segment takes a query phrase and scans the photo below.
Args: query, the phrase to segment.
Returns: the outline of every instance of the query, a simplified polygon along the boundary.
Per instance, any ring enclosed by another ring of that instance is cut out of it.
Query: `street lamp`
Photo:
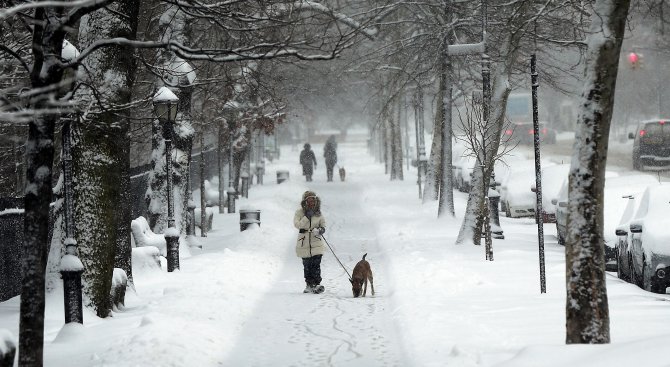
[[[172,160],[172,144],[173,124],[176,118],[178,103],[178,98],[168,87],[161,87],[153,97],[154,112],[161,123],[165,144],[167,187],[167,198],[168,206],[167,221],[168,227],[165,231],[165,236],[167,251],[167,259],[168,273],[180,268],[179,267],[179,232],[175,226],[173,210],[172,183],[172,174],[171,170]]]
[[[65,248],[65,253],[61,259],[59,269],[63,280],[64,294],[64,303],[65,323],[77,322],[83,323],[82,287],[81,276],[85,268],[77,254],[77,242],[75,238],[73,185],[72,174],[71,134],[73,119],[73,114],[69,113],[62,117],[63,124],[62,129],[62,165],[64,182],[63,186],[64,194],[64,213],[66,238],[64,242]],[[77,66],[68,66],[63,72],[63,79],[71,81],[67,87],[60,91],[63,96],[71,92],[75,85]],[[78,49],[64,39],[61,57],[65,63],[69,63],[79,55]]]

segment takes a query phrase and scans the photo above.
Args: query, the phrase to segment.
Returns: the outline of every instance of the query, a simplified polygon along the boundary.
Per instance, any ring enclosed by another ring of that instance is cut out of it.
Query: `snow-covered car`
[[[535,215],[536,199],[535,194],[530,190],[535,184],[535,171],[531,160],[512,167],[507,177],[500,187],[500,198],[506,217],[531,217]]]
[[[569,173],[570,165],[568,164],[560,164],[542,168],[541,174],[542,184],[542,213],[543,223],[556,223],[556,205],[552,203],[552,199],[556,198],[563,184],[566,180]],[[535,192],[535,183],[531,187],[531,191]]]
[[[606,269],[608,271],[617,271],[620,265],[617,242],[618,240],[614,234],[616,229],[627,210],[628,198],[637,192],[641,192],[647,186],[654,183],[654,178],[649,175],[637,175],[619,176],[617,172],[607,171],[604,192],[604,226]],[[568,179],[566,178],[559,192],[553,202],[556,208],[556,224],[558,241],[560,245],[565,245],[565,239],[567,235],[567,220],[568,210],[567,206],[568,198]]]
[[[470,191],[471,185],[471,175],[475,165],[476,165],[476,157],[470,156],[462,156],[457,162],[454,166],[454,184],[455,188],[462,192],[466,193]]]
[[[659,184],[647,187],[639,199],[640,201],[628,228],[629,235],[628,244],[630,255],[629,261],[631,281],[645,289],[655,293],[666,293],[666,289],[670,284],[670,234],[667,230],[670,226],[670,218],[667,214],[670,209],[670,185]]]
[[[615,230],[616,239],[617,269],[617,273],[619,278],[626,281],[635,283],[630,274],[633,274],[632,263],[632,255],[630,251],[630,223],[639,205],[640,200],[636,200],[636,197],[640,198],[638,194],[625,197],[627,204],[618,225]]]
[[[555,209],[555,220],[557,231],[557,236],[558,244],[565,247],[565,239],[567,236],[567,229],[568,199],[569,179],[566,177],[564,180],[558,193],[554,199],[552,199],[552,203]]]

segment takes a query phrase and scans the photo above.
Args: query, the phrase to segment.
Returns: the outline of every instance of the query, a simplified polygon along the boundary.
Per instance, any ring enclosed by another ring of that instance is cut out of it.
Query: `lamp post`
[[[65,253],[61,259],[59,269],[63,280],[64,294],[64,316],[66,324],[72,322],[83,323],[82,287],[81,276],[84,270],[84,266],[78,256],[77,242],[75,238],[73,185],[72,174],[71,133],[74,114],[65,114],[62,119],[63,123],[62,130],[62,165],[64,182],[63,186],[64,194],[64,213],[66,238],[64,242],[65,248]],[[73,90],[76,78],[77,66],[66,67],[63,73],[63,80],[71,80],[67,87],[60,91],[63,96]],[[69,62],[76,58],[79,54],[76,48],[64,39],[63,44],[62,57],[65,62]]]
[[[161,87],[153,97],[154,112],[161,123],[165,144],[166,166],[166,174],[167,178],[166,182],[168,211],[167,216],[167,223],[168,227],[165,231],[165,236],[167,251],[167,261],[168,273],[180,268],[179,267],[179,232],[175,226],[173,208],[172,185],[172,144],[173,124],[176,118],[178,103],[178,98],[168,87]]]

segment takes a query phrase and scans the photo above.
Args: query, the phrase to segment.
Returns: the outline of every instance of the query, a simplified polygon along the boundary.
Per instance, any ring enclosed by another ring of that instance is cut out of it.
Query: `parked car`
[[[670,125],[670,120],[666,119],[655,119],[641,122],[638,126],[636,134],[629,133],[629,139],[634,139],[632,156],[633,168],[636,170],[643,170],[647,169],[660,170],[670,169]]]
[[[627,236],[629,257],[628,261],[630,281],[645,289],[655,293],[666,293],[666,289],[670,284],[670,233],[667,229],[670,225],[670,218],[667,214],[670,209],[670,185],[660,184],[648,187],[639,198],[640,202],[636,204],[637,208],[627,228],[619,226],[616,234],[620,237]]]
[[[470,156],[463,156],[453,164],[454,178],[454,185],[456,189],[462,192],[466,193],[470,191],[471,185],[471,175],[474,167],[476,163],[476,157]]]
[[[631,244],[629,233],[630,223],[635,213],[640,202],[640,200],[636,200],[637,196],[639,199],[639,194],[625,196],[624,199],[627,199],[627,204],[618,225],[615,230],[615,234],[617,237],[616,243],[617,265],[617,273],[619,278],[629,282],[636,283],[632,278],[633,271],[632,266],[632,255],[630,251],[630,242]]]
[[[535,214],[536,201],[535,194],[530,191],[535,182],[535,170],[532,161],[527,161],[512,167],[511,168],[509,174],[500,186],[500,200],[506,216],[509,217],[533,217]]]
[[[534,141],[534,127],[532,122],[516,122],[510,124],[503,132],[503,142],[514,145],[514,144],[525,145],[533,145]],[[539,122],[539,137],[541,142],[548,144],[556,144],[556,131],[550,128],[546,122]]]
[[[568,202],[569,178],[565,178],[557,195],[552,201],[555,207],[555,216],[556,220],[557,236],[558,244],[565,247],[565,239],[567,236],[567,216],[568,212],[567,208]]]
[[[620,221],[627,211],[632,211],[626,207],[629,203],[628,197],[643,190],[647,186],[655,182],[654,176],[641,174],[637,175],[619,176],[617,172],[608,171],[606,174],[606,179],[604,191],[604,212],[605,212],[603,228],[605,240],[606,271],[617,271],[621,264],[619,253],[618,239],[615,235],[615,228],[620,225]],[[558,241],[560,245],[565,245],[565,239],[567,236],[567,220],[568,210],[567,206],[568,196],[568,179],[566,178],[556,198],[552,200],[556,206],[556,224]]]
[[[560,164],[542,168],[541,174],[542,184],[542,215],[543,223],[556,223],[556,206],[552,201],[552,199],[556,198],[563,184],[566,180],[569,174],[570,164]],[[536,187],[535,183],[531,186],[531,190],[534,194],[536,191]]]

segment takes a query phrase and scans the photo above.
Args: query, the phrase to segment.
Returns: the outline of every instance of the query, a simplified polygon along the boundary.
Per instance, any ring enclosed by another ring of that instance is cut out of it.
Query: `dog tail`
[[[365,258],[367,255],[367,253],[365,253],[362,258],[362,260],[365,260]]]

